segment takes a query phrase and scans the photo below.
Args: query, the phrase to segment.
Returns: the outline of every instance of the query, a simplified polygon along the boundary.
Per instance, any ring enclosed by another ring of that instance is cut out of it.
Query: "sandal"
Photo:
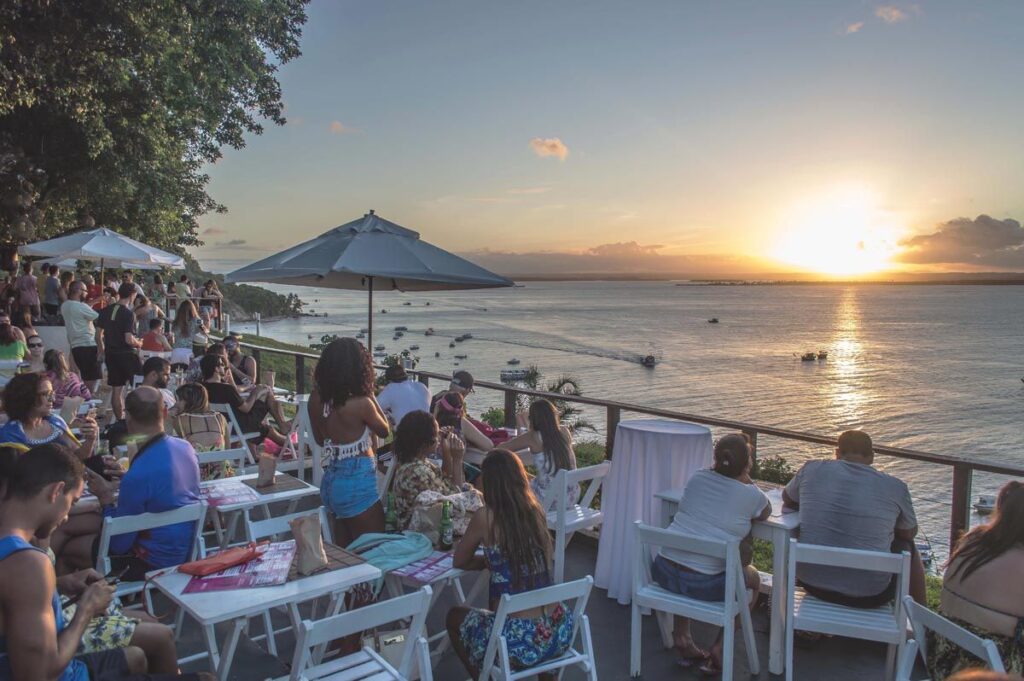
[[[717,662],[709,655],[705,663],[698,668],[701,673],[706,676],[720,676],[723,670],[721,664]]]
[[[709,653],[695,646],[696,654],[686,654],[678,645],[673,648],[680,654],[675,663],[680,667],[689,668],[698,663],[705,663],[710,657]]]

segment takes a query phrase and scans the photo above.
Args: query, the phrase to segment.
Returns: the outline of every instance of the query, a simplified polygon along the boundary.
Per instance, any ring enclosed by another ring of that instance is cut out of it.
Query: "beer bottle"
[[[442,551],[448,551],[452,549],[453,545],[453,526],[451,518],[451,501],[444,500],[442,507],[442,512],[439,531],[439,549]]]
[[[385,532],[390,534],[399,532],[397,516],[395,508],[395,501],[393,493],[388,493],[388,501],[385,519]]]

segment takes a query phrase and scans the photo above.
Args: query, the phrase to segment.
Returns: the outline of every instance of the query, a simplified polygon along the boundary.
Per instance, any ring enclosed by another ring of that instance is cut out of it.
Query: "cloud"
[[[345,125],[340,120],[335,120],[330,123],[328,130],[332,134],[348,134],[358,132],[358,129]]]
[[[639,244],[635,241],[597,245],[587,250],[588,254],[601,257],[634,257],[657,256],[657,251],[664,247],[660,245],[643,245]]]
[[[562,142],[560,138],[544,138],[536,137],[530,140],[529,145],[535,154],[540,157],[556,157],[563,162],[569,154],[569,148]]]
[[[886,23],[891,24],[897,23],[908,19],[909,15],[903,10],[895,6],[889,5],[882,5],[875,8],[875,16],[881,19]]]
[[[201,233],[205,236],[209,236],[225,234],[226,230],[219,228],[215,227],[211,227],[206,229]]]
[[[1024,229],[1018,221],[1011,219],[999,220],[983,214],[973,219],[963,217],[941,223],[933,233],[914,236],[899,243],[905,249],[897,258],[904,263],[917,264],[939,264],[1005,268],[1024,268]]]
[[[551,187],[547,186],[539,186],[537,187],[513,188],[508,189],[506,193],[517,195],[542,194],[551,191]]]
[[[849,35],[856,33],[861,30],[865,26],[865,22],[862,21],[849,24],[845,27],[845,34]]]

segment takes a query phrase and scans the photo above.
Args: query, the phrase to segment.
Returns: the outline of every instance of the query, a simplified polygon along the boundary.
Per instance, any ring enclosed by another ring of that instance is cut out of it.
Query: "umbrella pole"
[[[373,349],[373,278],[371,275],[368,279],[369,304],[368,309],[368,326],[367,345],[368,351],[372,353]]]
[[[105,288],[104,269],[105,271],[104,264],[104,260],[105,259],[101,258],[101,264],[99,284],[101,292]]]

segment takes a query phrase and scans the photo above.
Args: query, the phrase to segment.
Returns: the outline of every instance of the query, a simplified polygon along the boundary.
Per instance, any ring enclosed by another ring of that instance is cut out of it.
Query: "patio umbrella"
[[[105,266],[136,268],[146,268],[147,264],[159,267],[184,268],[184,261],[182,257],[147,245],[106,228],[99,228],[75,233],[19,247],[19,254],[26,256],[39,256],[63,261],[70,259],[100,261],[101,282]]]
[[[372,211],[362,217],[332,229],[314,238],[232,272],[224,278],[229,282],[275,282],[285,284],[368,291],[369,297],[368,313],[369,319],[368,347],[372,348],[373,290],[427,291],[490,288],[514,286],[513,281],[495,274],[447,251],[421,240],[418,233],[381,218]]]

